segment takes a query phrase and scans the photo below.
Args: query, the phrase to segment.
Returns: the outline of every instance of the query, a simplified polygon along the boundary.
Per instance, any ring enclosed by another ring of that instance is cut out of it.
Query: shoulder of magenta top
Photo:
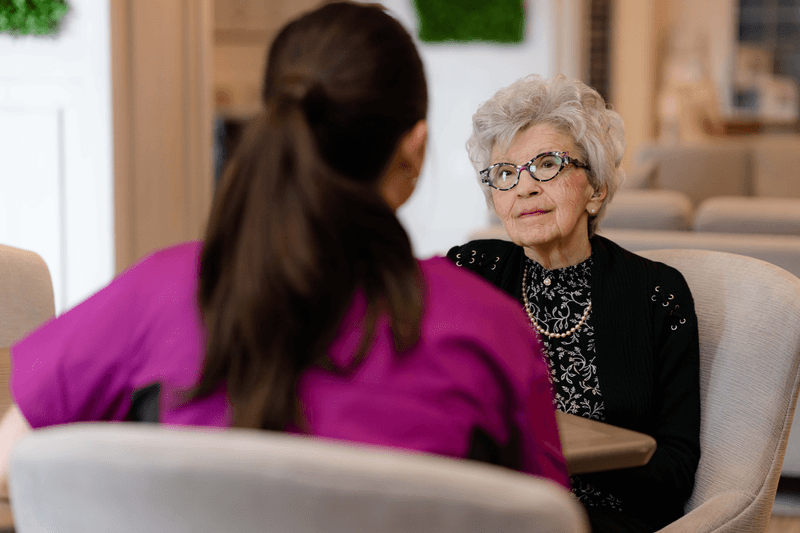
[[[12,395],[26,419],[34,427],[81,421],[127,419],[137,390],[150,390],[157,381],[162,391],[177,390],[193,386],[199,374],[204,342],[204,329],[196,301],[201,242],[190,242],[155,252],[124,271],[108,285],[73,308],[45,324],[13,346],[11,351],[14,371],[11,377]],[[206,425],[224,425],[224,411],[198,413],[193,422]]]

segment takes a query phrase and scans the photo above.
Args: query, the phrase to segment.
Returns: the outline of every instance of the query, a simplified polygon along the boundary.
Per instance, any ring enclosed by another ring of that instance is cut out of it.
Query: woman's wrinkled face
[[[508,191],[491,190],[495,210],[512,241],[516,244],[539,253],[556,248],[568,254],[588,245],[588,222],[589,210],[599,208],[603,200],[592,196],[594,191],[587,178],[586,170],[570,165],[564,168],[552,181],[540,182],[533,179],[527,170],[523,170],[518,184]],[[504,151],[496,144],[491,153],[491,164],[503,162],[519,165],[525,164],[539,154],[550,151],[568,151],[570,156],[584,163],[588,163],[576,149],[570,137],[547,124],[539,124],[518,132]]]

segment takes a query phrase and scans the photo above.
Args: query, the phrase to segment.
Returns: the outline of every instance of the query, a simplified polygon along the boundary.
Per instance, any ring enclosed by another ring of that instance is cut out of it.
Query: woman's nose
[[[541,183],[533,178],[527,170],[523,170],[516,188],[518,196],[523,197],[528,197],[537,195],[541,193]]]

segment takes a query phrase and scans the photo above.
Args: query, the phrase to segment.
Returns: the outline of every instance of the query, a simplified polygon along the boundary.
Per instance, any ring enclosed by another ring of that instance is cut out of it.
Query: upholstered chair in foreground
[[[239,429],[214,430],[125,423],[96,423],[62,426],[35,431],[20,441],[13,451],[10,466],[10,489],[17,533],[51,532],[68,533],[236,532],[283,533],[436,533],[505,532],[577,533],[590,531],[581,506],[566,489],[543,479],[481,463],[272,432]]]

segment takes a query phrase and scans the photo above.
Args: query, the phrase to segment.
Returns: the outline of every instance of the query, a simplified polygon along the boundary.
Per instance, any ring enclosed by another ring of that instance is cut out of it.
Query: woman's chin
[[[555,240],[555,234],[551,227],[546,225],[520,224],[519,223],[512,225],[505,225],[506,231],[512,242],[523,247],[545,245],[549,242]]]
[[[541,235],[525,235],[523,236],[511,237],[512,242],[524,248],[539,249],[546,248],[555,242],[555,239],[549,236]]]

